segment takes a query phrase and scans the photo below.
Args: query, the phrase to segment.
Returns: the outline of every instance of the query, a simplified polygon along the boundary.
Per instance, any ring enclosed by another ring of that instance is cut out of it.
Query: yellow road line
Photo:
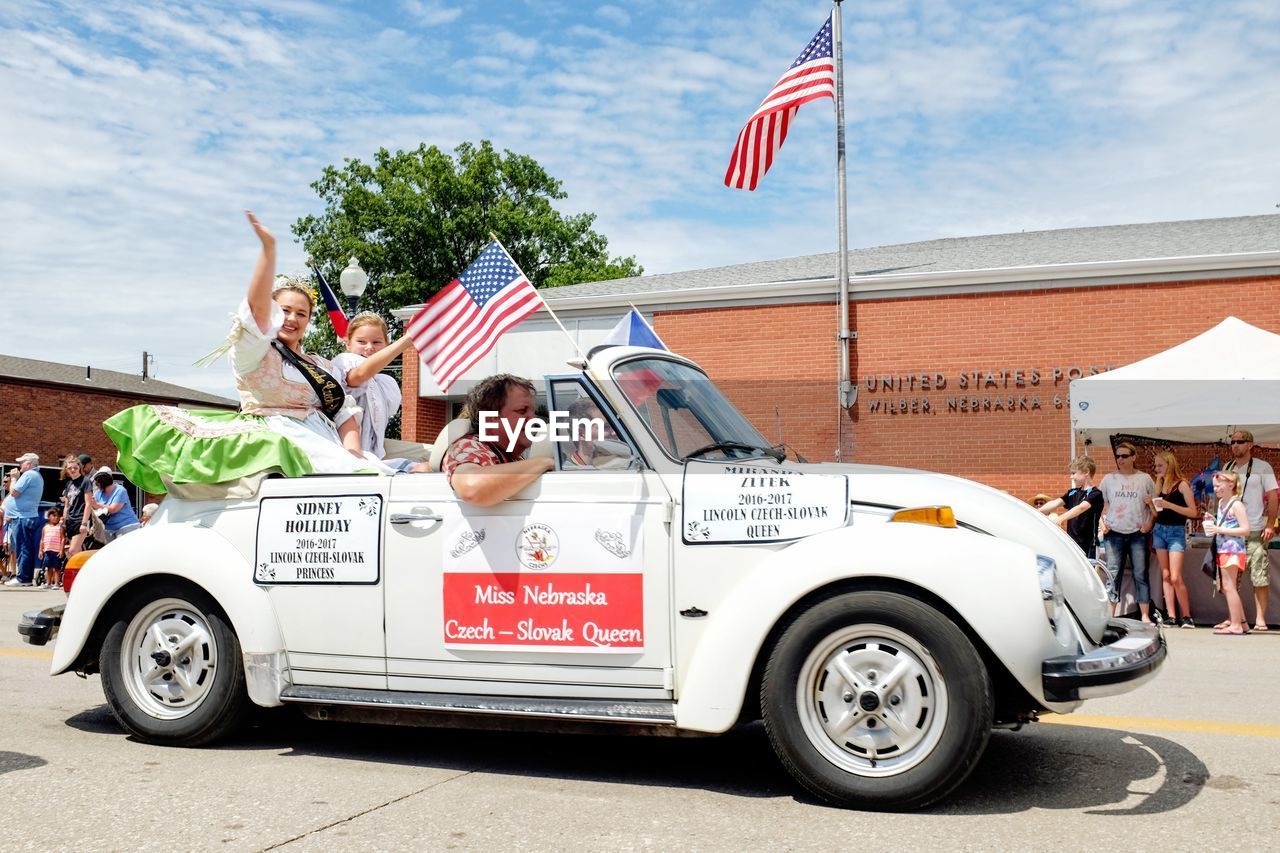
[[[0,648],[0,656],[28,658],[50,660],[53,656],[52,652],[34,649],[12,648]]]
[[[1067,715],[1045,715],[1040,718],[1040,722],[1059,725],[1117,729],[1137,729],[1237,735],[1280,738],[1280,725],[1273,725],[1134,717],[1071,714]]]

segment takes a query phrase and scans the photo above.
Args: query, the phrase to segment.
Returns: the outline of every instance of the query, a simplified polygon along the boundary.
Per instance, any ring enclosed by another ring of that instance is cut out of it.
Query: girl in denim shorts
[[[1153,459],[1157,495],[1149,501],[1156,514],[1153,536],[1153,545],[1161,569],[1166,616],[1165,624],[1191,628],[1195,627],[1190,611],[1189,593],[1183,577],[1184,560],[1186,548],[1186,521],[1198,517],[1194,496],[1190,485],[1181,472],[1179,464],[1173,453],[1167,450],[1158,452]]]

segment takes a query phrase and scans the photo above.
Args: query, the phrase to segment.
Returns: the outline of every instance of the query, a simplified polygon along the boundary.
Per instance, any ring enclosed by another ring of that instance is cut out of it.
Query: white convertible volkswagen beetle
[[[1155,675],[1167,652],[1156,627],[1109,617],[1108,594],[1097,571],[1057,527],[1017,499],[973,482],[909,469],[786,462],[692,362],[664,351],[613,346],[597,350],[578,373],[545,378],[550,411],[582,410],[587,397],[607,422],[607,435],[533,448],[557,455],[556,468],[514,498],[484,509],[459,502],[442,474],[277,478],[236,486],[216,501],[172,494],[149,526],[106,547],[79,576],[64,612],[28,613],[20,630],[36,643],[56,632],[52,674],[100,672],[107,700],[122,726],[144,742],[197,746],[228,734],[258,706],[298,705],[312,717],[432,723],[503,718],[502,726],[618,725],[627,730],[715,734],[760,718],[782,763],[812,793],[840,804],[870,808],[915,809],[948,795],[974,768],[994,726],[1016,727],[1044,711],[1071,713],[1084,699],[1127,691]],[[432,448],[435,464],[460,427],[454,421]]]

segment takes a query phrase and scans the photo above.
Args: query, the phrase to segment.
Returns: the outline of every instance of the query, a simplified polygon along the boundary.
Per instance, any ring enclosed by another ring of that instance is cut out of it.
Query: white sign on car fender
[[[682,538],[685,545],[766,543],[795,540],[845,526],[849,512],[848,479],[842,475],[807,473],[794,469],[761,464],[704,462],[691,460],[686,462],[682,480],[683,500]]]

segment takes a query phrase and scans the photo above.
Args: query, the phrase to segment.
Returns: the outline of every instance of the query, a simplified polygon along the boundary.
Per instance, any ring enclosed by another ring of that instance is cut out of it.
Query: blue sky
[[[635,254],[650,274],[834,250],[833,108],[824,101],[803,108],[778,161],[755,194],[722,187],[727,158],[742,122],[827,16],[830,4],[813,0],[634,0],[628,3],[412,0],[380,2],[103,0],[70,3],[0,0],[0,285],[10,317],[39,318],[41,334],[0,336],[0,353],[135,371],[143,348],[155,353],[158,378],[221,393],[231,391],[224,369],[195,369],[190,362],[220,341],[252,267],[256,244],[239,211],[250,206],[287,242],[290,223],[319,207],[309,185],[325,165],[424,142],[446,148],[483,138],[535,158],[565,185],[565,211],[592,210],[616,254]],[[869,0],[844,4],[851,243],[857,247],[970,234],[1274,212],[1280,200],[1280,5],[1271,0],[1038,3]],[[303,253],[293,244],[282,246],[281,271],[299,271]],[[57,330],[68,309],[77,312],[91,336]]]

